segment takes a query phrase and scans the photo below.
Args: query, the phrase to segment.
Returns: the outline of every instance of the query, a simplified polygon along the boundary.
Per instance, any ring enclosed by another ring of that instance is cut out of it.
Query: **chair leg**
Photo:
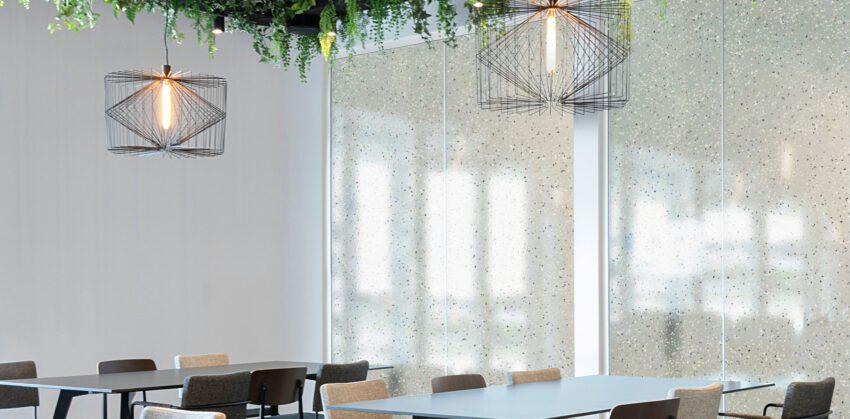
[[[38,419],[38,408],[37,406],[33,406],[33,419]]]
[[[298,403],[298,411],[299,419],[304,419],[303,412],[303,404],[301,398],[299,398]]]

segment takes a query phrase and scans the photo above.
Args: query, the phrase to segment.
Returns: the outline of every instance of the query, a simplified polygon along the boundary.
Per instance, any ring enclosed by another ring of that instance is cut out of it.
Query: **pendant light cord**
[[[170,11],[166,9],[165,16],[165,22],[163,34],[163,38],[165,50],[165,59],[166,65],[170,65],[169,60],[169,55],[168,36],[167,38],[168,33],[169,15]]]

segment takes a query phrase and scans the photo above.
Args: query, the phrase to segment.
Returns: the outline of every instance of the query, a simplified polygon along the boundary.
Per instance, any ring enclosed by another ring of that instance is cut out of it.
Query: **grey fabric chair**
[[[675,388],[670,390],[667,398],[678,398],[680,401],[678,415],[678,419],[716,419],[719,412],[723,389],[723,384],[716,383],[708,386],[697,388]]]
[[[831,406],[835,385],[835,379],[830,377],[818,382],[794,382],[790,384],[786,391],[784,403],[772,403],[765,406],[761,415],[757,415],[728,412],[719,414],[723,416],[747,419],[772,419],[768,414],[769,409],[782,408],[781,419],[826,419],[832,414]]]
[[[680,402],[678,398],[663,400],[626,404],[615,406],[611,411],[608,419],[677,419],[678,411]]]
[[[133,406],[157,407],[193,411],[202,411],[223,413],[227,419],[246,419],[251,379],[251,373],[246,371],[236,373],[217,375],[206,375],[190,376],[185,379],[182,389],[183,395],[179,406],[148,402],[135,402]]]
[[[6,386],[0,386],[0,410],[8,409],[33,407],[33,417],[37,419],[37,408],[39,405],[39,397],[38,390],[34,388],[25,388]],[[37,378],[36,364],[32,361],[21,361],[23,362],[0,363],[0,379],[5,380],[20,379]]]
[[[313,404],[313,410],[317,417],[319,412],[323,411],[323,405],[320,390],[324,384],[339,383],[348,383],[352,382],[365,381],[367,378],[369,367],[369,361],[362,360],[357,362],[345,364],[326,364],[320,367],[316,374]]]

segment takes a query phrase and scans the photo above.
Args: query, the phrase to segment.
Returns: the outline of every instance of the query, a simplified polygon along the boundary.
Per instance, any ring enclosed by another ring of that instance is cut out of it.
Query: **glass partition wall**
[[[333,69],[331,163],[331,343],[334,362],[362,359],[396,366],[383,374],[396,394],[430,392],[430,377],[461,373],[482,373],[490,383],[503,383],[508,370],[556,366],[569,376],[573,372],[572,281],[572,117],[558,114],[510,115],[481,110],[477,104],[473,37],[461,37],[455,49],[438,42],[416,45],[339,60]]]
[[[838,378],[834,409],[846,413],[850,351],[850,254],[848,250],[850,186],[850,37],[845,28],[850,19],[850,2],[835,0],[721,0],[671,0],[663,18],[654,1],[634,2],[635,43],[631,59],[632,96],[627,108],[609,112],[609,315],[610,373],[619,374],[680,376],[775,381],[777,388],[727,397],[729,410],[756,413],[764,403],[782,401],[785,386],[792,380]]]

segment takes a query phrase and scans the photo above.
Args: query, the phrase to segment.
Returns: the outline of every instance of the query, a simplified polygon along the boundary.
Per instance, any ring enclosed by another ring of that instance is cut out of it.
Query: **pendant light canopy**
[[[168,61],[168,37],[164,35],[166,65],[160,71],[122,71],[109,73],[105,78],[105,110],[109,151],[119,154],[165,154],[183,157],[205,157],[221,155],[224,151],[227,83],[224,78],[207,75],[172,71]]]
[[[523,112],[538,113],[555,110],[568,113],[583,113],[624,106],[628,99],[628,56],[631,44],[630,0],[481,0],[481,7],[476,10],[478,44],[477,67],[479,104],[482,108],[507,112]]]

